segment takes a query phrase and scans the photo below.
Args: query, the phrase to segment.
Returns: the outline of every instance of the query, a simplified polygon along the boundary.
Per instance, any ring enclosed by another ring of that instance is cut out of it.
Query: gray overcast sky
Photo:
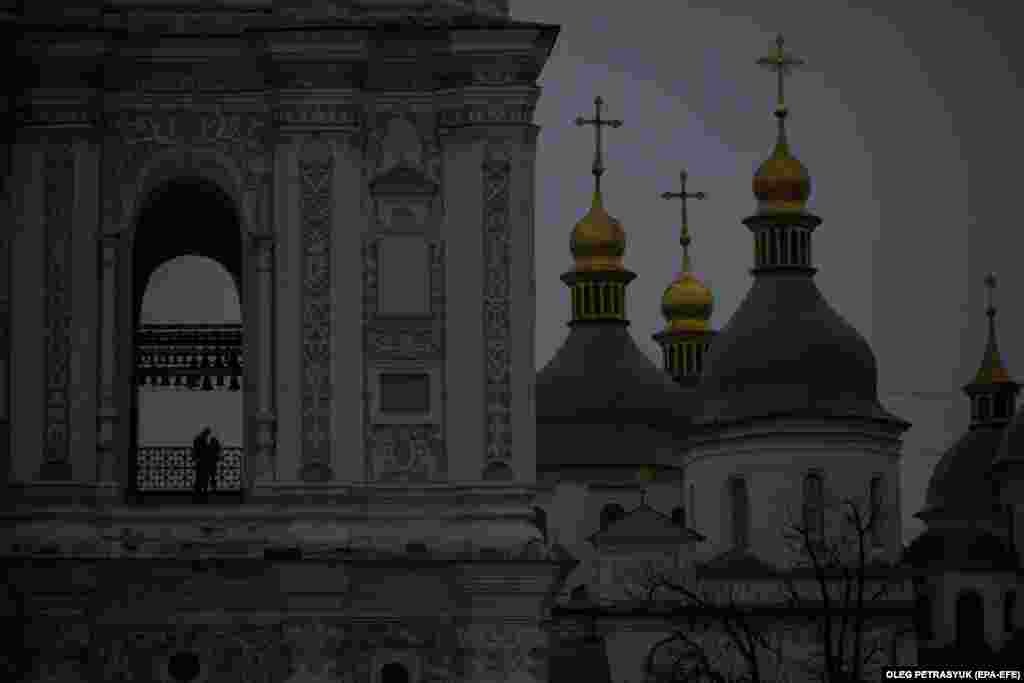
[[[594,95],[604,96],[609,117],[625,119],[625,126],[606,135],[606,207],[624,223],[629,239],[625,263],[640,275],[628,292],[633,334],[654,358],[658,351],[649,336],[662,324],[657,302],[678,266],[678,203],[660,200],[659,193],[675,189],[680,166],[688,168],[691,189],[709,192],[709,200],[690,204],[696,267],[716,293],[715,327],[724,325],[749,287],[753,240],[739,221],[754,210],[751,175],[772,148],[774,80],[753,62],[772,48],[775,32],[786,33],[788,48],[808,61],[807,67],[789,79],[790,137],[796,155],[807,165],[815,182],[810,207],[825,220],[814,237],[819,286],[831,303],[871,341],[879,361],[881,390],[887,407],[917,424],[908,435],[904,465],[904,519],[912,536],[920,526],[909,517],[919,509],[936,454],[966,427],[966,406],[957,393],[979,362],[983,340],[983,275],[989,268],[1000,275],[1000,340],[1011,374],[1024,370],[1024,320],[1017,296],[1023,285],[1017,200],[1024,100],[1017,86],[1023,48],[1013,46],[1014,2],[857,2],[795,0],[595,3],[589,0],[511,0],[514,17],[562,25],[560,40],[543,76],[537,122],[542,126],[537,169],[537,362],[544,365],[564,338],[570,301],[558,276],[569,267],[568,232],[589,206],[593,131],[571,124],[576,115],[591,115]]]

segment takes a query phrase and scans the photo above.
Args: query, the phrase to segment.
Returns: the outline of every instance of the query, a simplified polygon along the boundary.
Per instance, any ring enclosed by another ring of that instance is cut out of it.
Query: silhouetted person
[[[211,428],[206,427],[194,438],[192,449],[192,457],[195,475],[194,486],[194,492],[197,498],[202,498],[207,494],[210,478],[210,474],[208,470]]]
[[[208,488],[210,492],[216,492],[216,473],[222,450],[220,440],[214,436],[208,441],[206,454],[207,462]]]

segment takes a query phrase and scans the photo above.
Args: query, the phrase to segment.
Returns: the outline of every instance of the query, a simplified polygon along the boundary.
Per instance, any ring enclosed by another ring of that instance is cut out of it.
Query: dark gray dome
[[[728,422],[781,415],[849,416],[903,422],[885,410],[877,399],[877,370],[874,355],[865,339],[826,302],[811,277],[807,273],[781,271],[758,275],[746,297],[727,325],[716,338],[706,362],[706,370],[697,389],[703,402],[702,423]]]
[[[946,451],[934,469],[926,494],[925,507],[920,514],[924,518],[937,513],[954,516],[959,519],[991,518],[996,504],[990,470],[1003,436],[1004,428],[1000,426],[977,426],[964,434]]]
[[[670,441],[686,432],[692,405],[692,393],[676,384],[639,349],[625,325],[605,323],[578,323],[572,326],[566,340],[538,375],[536,385],[536,413],[539,426],[577,424],[586,432],[584,425],[619,426],[626,437],[622,443],[629,442],[629,431],[646,434],[652,430],[665,435]],[[558,449],[538,445],[538,466],[556,464],[544,461],[558,452],[569,450],[563,442]],[[628,458],[637,458],[637,453],[623,453]],[[547,432],[539,428],[538,437]]]

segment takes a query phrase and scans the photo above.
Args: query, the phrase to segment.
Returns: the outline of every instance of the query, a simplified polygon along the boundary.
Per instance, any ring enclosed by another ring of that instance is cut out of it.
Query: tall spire
[[[995,274],[990,273],[985,277],[986,297],[987,338],[981,363],[971,383],[964,387],[965,393],[970,397],[972,406],[972,426],[996,424],[1000,425],[1010,420],[1014,413],[1014,403],[1019,387],[1011,378],[1003,362],[997,343],[995,321],[997,311],[994,300],[994,296],[997,283]]]
[[[1012,381],[1003,363],[997,344],[995,321],[997,311],[994,301],[994,295],[997,283],[995,273],[990,273],[985,277],[986,297],[986,309],[988,336],[982,362],[974,379],[974,384],[992,384]]]
[[[635,276],[624,268],[622,261],[626,245],[626,235],[621,223],[604,210],[601,194],[601,179],[605,170],[602,131],[603,127],[618,128],[624,123],[620,120],[602,118],[603,99],[599,96],[594,99],[595,114],[593,119],[575,118],[576,126],[593,125],[595,130],[595,152],[592,168],[595,184],[592,204],[588,212],[573,228],[569,246],[574,260],[574,269],[561,277],[572,289],[573,322],[612,321],[625,322],[625,287]]]
[[[663,350],[664,369],[679,383],[695,384],[702,370],[704,357],[709,348],[709,339],[712,334],[709,324],[713,309],[713,296],[711,290],[694,275],[690,249],[691,237],[689,228],[687,206],[689,199],[705,199],[708,195],[703,192],[688,192],[686,186],[688,175],[683,169],[679,176],[680,192],[662,192],[661,197],[668,200],[679,199],[681,207],[680,243],[683,249],[682,264],[680,272],[664,291],[661,302],[661,310],[667,324],[665,329],[653,336]]]
[[[802,212],[810,194],[811,184],[806,168],[792,155],[788,142],[785,123],[788,116],[788,108],[785,102],[785,77],[792,73],[793,69],[806,64],[803,60],[786,53],[784,49],[785,43],[783,36],[779,34],[776,40],[776,49],[771,55],[758,59],[756,63],[775,72],[777,76],[777,102],[775,112],[778,127],[776,143],[771,155],[761,166],[755,175],[753,183],[754,194],[759,201],[759,211],[766,213]]]

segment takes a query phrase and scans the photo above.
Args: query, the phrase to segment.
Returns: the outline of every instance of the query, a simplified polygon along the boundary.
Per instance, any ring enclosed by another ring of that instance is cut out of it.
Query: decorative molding
[[[510,160],[507,148],[496,143],[489,143],[483,165],[483,265],[484,269],[483,314],[483,335],[485,346],[484,388],[485,406],[485,468],[494,461],[506,463],[511,459],[511,432],[510,317],[511,311],[510,282],[511,239],[509,221]]]
[[[185,144],[194,146],[211,145],[226,146],[235,150],[262,152],[265,148],[265,138],[270,127],[268,114],[264,112],[226,112],[220,107],[181,106],[171,111],[153,108],[119,112],[112,115],[111,123],[126,145],[172,146]]]
[[[69,460],[70,434],[69,376],[70,370],[72,308],[71,304],[72,250],[72,219],[75,183],[74,152],[71,145],[51,145],[46,151],[44,176],[45,228],[45,313],[46,335],[45,346],[46,378],[44,442],[44,457],[38,478],[45,480],[69,480],[72,474]]]
[[[464,104],[442,109],[439,116],[440,126],[448,128],[472,125],[508,124],[521,125],[533,124],[534,104],[512,103],[482,103],[480,104]]]
[[[303,437],[300,478],[304,480],[326,481],[333,477],[330,463],[332,450],[331,411],[333,393],[331,375],[332,276],[331,271],[332,190],[334,161],[331,149],[325,141],[313,137],[300,162],[303,279],[302,288],[302,357],[303,361],[302,420]]]
[[[369,479],[373,481],[394,482],[426,482],[438,479],[447,470],[440,426],[432,424],[398,424],[394,425],[373,425],[369,441]]]
[[[524,680],[547,681],[548,634],[535,624],[506,622],[502,623],[475,622],[458,628],[457,635],[459,648],[465,659],[466,680]]]
[[[346,129],[359,129],[362,124],[363,115],[362,106],[355,104],[328,102],[315,102],[304,101],[292,103],[283,104],[275,108],[273,115],[275,124],[283,130],[291,130],[326,129],[334,127],[342,127]]]

